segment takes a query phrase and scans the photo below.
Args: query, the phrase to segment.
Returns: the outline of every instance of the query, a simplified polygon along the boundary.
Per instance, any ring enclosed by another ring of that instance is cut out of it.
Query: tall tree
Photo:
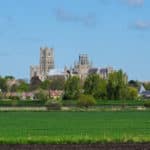
[[[70,76],[67,80],[65,84],[64,95],[64,99],[77,99],[79,97],[80,91],[80,79],[78,77],[74,76],[72,77]]]
[[[109,75],[107,87],[107,93],[108,99],[122,99],[126,97],[127,91],[127,77],[125,73],[124,74],[122,70],[120,70],[115,72],[114,72]]]
[[[65,78],[60,76],[61,77],[58,77],[51,79],[50,89],[53,90],[64,90],[65,84]]]
[[[100,89],[99,98],[103,100],[103,99],[107,99],[107,80],[105,79],[101,79],[100,77]]]
[[[21,82],[20,83],[17,88],[17,91],[22,92],[28,92],[29,90],[29,84],[23,81]]]
[[[107,85],[107,81],[105,79],[99,78],[101,77],[97,74],[90,74],[86,79],[84,85],[84,92],[85,94],[89,94],[95,97],[96,98],[102,99],[106,99],[107,93],[107,87],[106,89]]]
[[[46,80],[40,83],[42,84],[40,85],[41,89],[45,90],[49,90],[51,82],[49,81],[51,80]]]
[[[4,78],[0,77],[0,90],[3,92],[7,92],[8,88],[7,83],[6,84],[7,80]]]

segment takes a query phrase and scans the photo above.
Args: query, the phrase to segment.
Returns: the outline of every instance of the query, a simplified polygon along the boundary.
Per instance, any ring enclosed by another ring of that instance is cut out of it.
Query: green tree
[[[55,79],[54,77],[51,81],[50,88],[52,90],[64,90],[65,84],[65,78],[63,77],[57,77]]]
[[[106,84],[107,86],[106,80],[100,78],[100,76],[96,74],[90,74],[86,79],[84,85],[84,93],[87,94],[94,96],[96,98],[98,98],[105,99],[107,95]]]
[[[116,99],[120,100],[125,98],[127,93],[127,77],[125,73],[124,74],[122,70],[120,70],[115,72],[114,72],[109,75],[107,87],[107,95],[108,99]]]
[[[64,93],[64,99],[77,99],[80,94],[80,79],[78,77],[74,76],[72,77],[70,76],[67,80],[65,84]]]
[[[51,84],[50,80],[46,80],[42,82],[40,86],[41,88],[41,89],[45,90],[49,90],[50,86],[50,82]]]
[[[7,84],[7,80],[4,78],[0,77],[0,90],[3,92],[7,92],[8,88]]]
[[[138,90],[136,88],[132,87],[128,87],[127,94],[127,99],[132,100],[136,100],[138,97]]]
[[[12,76],[5,76],[6,81],[7,79],[11,79],[11,80],[16,78]]]
[[[102,99],[102,100],[107,98],[107,80],[103,79],[100,78],[100,87],[99,91],[100,89],[99,93],[99,97],[98,98]]]
[[[16,90],[19,92],[28,92],[29,90],[29,84],[23,81],[18,85]],[[15,88],[14,86],[13,88]]]

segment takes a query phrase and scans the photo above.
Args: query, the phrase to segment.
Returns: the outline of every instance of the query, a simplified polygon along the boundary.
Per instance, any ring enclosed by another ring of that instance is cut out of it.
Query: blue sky
[[[55,64],[56,68],[62,68],[66,65],[73,65],[74,61],[77,60],[80,53],[87,53],[95,66],[99,67],[112,66],[117,69],[122,68],[129,75],[129,79],[142,80],[150,80],[150,71],[149,67],[150,61],[149,57],[150,53],[150,0],[0,0],[0,75],[12,75],[18,78],[29,78],[29,66],[39,64],[39,49],[46,46],[55,48]]]

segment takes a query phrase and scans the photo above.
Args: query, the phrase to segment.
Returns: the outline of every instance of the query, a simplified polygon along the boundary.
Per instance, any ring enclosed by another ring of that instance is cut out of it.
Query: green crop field
[[[106,142],[127,142],[131,141],[138,142],[150,142],[150,111],[134,112],[130,112],[124,111],[126,112],[0,112],[0,143],[83,143]]]

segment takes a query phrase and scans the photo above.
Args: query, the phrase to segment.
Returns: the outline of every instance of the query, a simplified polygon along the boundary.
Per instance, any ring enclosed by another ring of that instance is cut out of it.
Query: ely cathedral
[[[49,48],[45,47],[46,48],[40,48],[40,64],[36,66],[31,66],[30,69],[30,79],[35,76],[38,76],[41,81],[43,81],[48,78],[62,76],[66,79],[69,76],[77,76],[83,80],[90,74],[91,74],[95,73],[100,75],[103,78],[108,78],[108,75],[114,71],[112,67],[98,68],[96,68],[92,67],[92,63],[90,62],[87,54],[80,54],[79,57],[78,61],[75,62],[73,68],[71,67],[67,68],[66,66],[65,68],[61,70],[55,69],[54,60],[54,50],[53,48]]]
[[[54,69],[54,52],[53,48],[49,48],[45,47],[46,48],[40,48],[40,64],[36,66],[31,66],[30,69],[30,79],[34,76],[38,76],[40,80],[43,80],[41,81],[45,80],[48,74],[51,69]]]

